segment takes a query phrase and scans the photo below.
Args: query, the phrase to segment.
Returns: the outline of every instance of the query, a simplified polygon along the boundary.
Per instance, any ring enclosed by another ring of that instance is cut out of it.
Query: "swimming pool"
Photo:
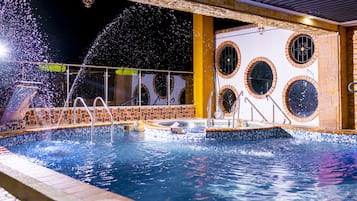
[[[199,141],[181,140],[165,140],[149,137],[142,133],[132,132],[125,132],[117,128],[111,133],[108,128],[96,128],[96,133],[93,137],[93,142],[90,142],[89,128],[52,131],[52,133],[36,134],[35,141],[23,143],[12,143],[6,142],[7,148],[13,152],[26,156],[37,163],[80,180],[136,200],[306,200],[350,200],[357,196],[355,189],[357,182],[357,151],[356,144],[319,142],[293,138],[274,138],[255,140],[203,140]]]

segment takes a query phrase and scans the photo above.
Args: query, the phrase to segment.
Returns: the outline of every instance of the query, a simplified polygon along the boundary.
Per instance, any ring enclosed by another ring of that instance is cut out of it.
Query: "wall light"
[[[307,25],[311,25],[310,26],[314,24],[314,20],[315,18],[316,17],[312,16],[308,15],[310,16],[305,16],[303,19],[303,23]]]

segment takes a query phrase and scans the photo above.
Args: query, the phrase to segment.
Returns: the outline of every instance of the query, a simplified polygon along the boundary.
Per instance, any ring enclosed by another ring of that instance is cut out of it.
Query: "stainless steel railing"
[[[263,115],[253,103],[246,97],[245,96],[244,100],[247,104],[247,101],[251,106],[251,118],[252,122],[254,120],[253,113],[253,109],[262,117],[265,122],[268,122],[267,118]]]
[[[104,100],[102,100],[104,99],[100,97],[96,97],[94,100],[93,105],[93,117],[95,121],[96,117],[96,104],[98,100],[100,100],[104,107],[106,111],[109,114],[111,121],[112,126],[114,124],[114,120],[113,116]]]
[[[275,121],[275,108],[276,106],[281,113],[282,113],[285,118],[284,119],[284,123],[283,121],[284,125],[286,120],[290,123],[288,124],[291,124],[291,120],[289,118],[283,111],[273,98],[269,95],[266,96],[266,97],[269,102],[269,100],[272,101],[273,105],[273,123],[277,123]]]

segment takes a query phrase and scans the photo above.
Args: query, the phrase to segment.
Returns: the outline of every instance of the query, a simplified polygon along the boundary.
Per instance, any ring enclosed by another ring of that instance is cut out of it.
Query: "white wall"
[[[243,97],[240,98],[240,106],[239,115],[240,119],[251,120],[251,108],[249,104],[244,101],[244,97],[250,99],[254,104],[267,119],[271,123],[273,119],[273,105],[271,101],[266,99],[257,99],[250,95],[245,86],[244,75],[245,71],[249,64],[254,58],[261,57],[265,57],[271,61],[274,65],[277,73],[277,80],[276,87],[271,96],[278,104],[281,109],[286,113],[282,100],[284,88],[290,79],[296,76],[308,76],[318,82],[318,58],[311,66],[304,68],[298,68],[293,66],[286,57],[285,51],[287,42],[289,38],[293,33],[292,31],[279,29],[272,27],[265,27],[263,33],[259,33],[257,27],[250,28],[229,32],[216,34],[216,48],[222,43],[226,41],[231,41],[235,43],[240,50],[241,56],[241,64],[238,73],[233,77],[229,79],[222,78],[218,75],[217,83],[220,88],[225,85],[233,85],[239,94],[243,90]],[[310,122],[300,122],[290,119],[294,125],[299,125],[318,126],[318,116]],[[275,121],[281,124],[284,119],[284,117],[279,110],[275,107]],[[258,114],[254,112],[253,116],[255,120],[262,120]],[[216,107],[219,108],[218,102]],[[315,50],[317,48],[315,42]]]

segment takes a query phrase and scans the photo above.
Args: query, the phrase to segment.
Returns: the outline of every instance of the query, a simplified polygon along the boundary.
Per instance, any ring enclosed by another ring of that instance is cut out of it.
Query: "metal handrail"
[[[23,64],[42,65],[58,65],[72,67],[84,68],[88,67],[88,68],[107,69],[113,69],[118,70],[116,69],[125,70],[137,70],[143,72],[164,72],[169,73],[167,72],[176,73],[189,74],[193,74],[193,72],[187,71],[177,71],[167,70],[147,69],[134,68],[124,67],[119,67],[94,65],[82,64],[73,64],[61,63],[41,62],[26,61],[14,60],[2,60],[2,62],[13,63]]]
[[[237,106],[237,99],[233,104],[231,108],[231,112],[233,107],[232,123],[232,126],[234,129],[235,125],[235,117]]]
[[[232,107],[234,106],[232,121],[233,119],[233,125],[232,125],[234,129],[235,125],[235,116],[237,112],[238,114],[238,116],[237,117],[239,121],[240,107],[240,97],[243,96],[243,91],[241,91],[238,95],[237,99],[239,99],[237,100],[236,100]],[[238,107],[237,105],[237,101],[238,101]]]
[[[289,122],[289,124],[291,124],[291,120],[289,118],[283,111],[273,98],[269,95],[266,96],[267,100],[269,100],[270,99],[273,103],[273,123],[275,123],[275,105],[279,110],[282,114],[283,114],[285,118],[284,117],[284,122],[282,123],[286,124],[285,123],[286,118]]]
[[[357,81],[353,81],[355,82],[350,82],[347,87],[348,91],[352,93],[357,93],[357,90],[352,89],[352,86],[357,84]]]
[[[251,119],[253,122],[253,113],[252,108],[254,108],[259,115],[263,118],[265,122],[269,122],[268,121],[264,116],[257,108],[246,96],[244,100],[244,101],[249,103],[251,106]]]
[[[113,116],[110,111],[102,97],[97,97],[94,99],[93,106],[93,111],[94,109],[93,115],[94,113],[93,117],[95,121],[96,117],[95,119],[96,113],[96,104],[99,99],[102,103],[105,109],[109,115],[110,116],[112,125],[114,124],[114,120]]]
[[[94,127],[94,120],[93,116],[85,102],[83,98],[79,97],[78,97],[74,100],[73,109],[73,113],[74,117],[73,122],[76,123],[76,108],[78,100],[80,100],[88,113],[90,117],[91,121],[91,126]]]

